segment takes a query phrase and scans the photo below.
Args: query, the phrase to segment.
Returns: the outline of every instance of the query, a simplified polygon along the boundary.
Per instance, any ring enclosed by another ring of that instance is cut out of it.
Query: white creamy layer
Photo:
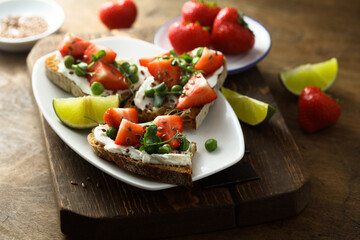
[[[142,110],[146,109],[147,106],[150,105],[152,106],[153,104],[154,99],[145,96],[145,91],[146,89],[159,84],[154,78],[154,77],[151,76],[145,79],[145,80],[136,93],[134,98],[134,102],[137,108],[141,109]],[[163,106],[171,108],[174,108],[177,102],[178,97],[174,94],[170,94],[166,96],[166,101],[165,101]],[[155,110],[158,108],[154,107],[151,108]]]
[[[58,63],[58,72],[62,74],[73,81],[76,85],[80,87],[83,92],[89,95],[93,95],[90,86],[88,79],[84,77],[77,76],[75,73],[74,69],[69,69],[65,67],[64,63],[64,59],[58,50],[56,54],[56,59]],[[137,90],[144,81],[148,76],[151,76],[146,67],[142,67],[137,64],[139,72],[138,71],[139,81],[135,84],[134,85],[134,90]],[[123,95],[122,94],[130,91],[127,89],[123,90],[119,90],[115,92],[112,90],[107,90],[105,89],[103,93],[101,95],[105,96],[112,95],[117,93],[121,96]],[[133,61],[129,61],[127,62],[131,62]]]
[[[222,66],[216,70],[212,75],[206,77],[206,79],[211,87],[214,88],[216,85],[218,80],[218,76],[222,73],[223,69],[223,66]]]
[[[104,145],[104,149],[110,152],[123,155],[128,156],[133,159],[141,161],[145,163],[157,164],[168,165],[182,166],[191,165],[191,154],[189,150],[185,152],[181,153],[157,154],[149,154],[145,151],[140,151],[132,146],[123,146],[115,144],[113,140],[106,135],[106,129],[109,127],[106,125],[100,125],[94,129],[95,139],[99,142]]]
[[[154,105],[153,104],[154,99],[145,96],[145,91],[146,89],[156,85],[160,84],[151,76],[145,79],[145,80],[136,93],[134,98],[134,102],[136,107],[142,110],[146,109],[146,106],[150,105]],[[218,76],[222,73],[223,67],[222,65],[220,68],[216,70],[213,74],[208,77],[206,77],[206,79],[211,87],[213,88],[217,85]],[[167,100],[165,104],[164,105],[165,107],[174,108],[176,105],[178,97],[175,95],[171,94],[166,96]],[[154,111],[158,108],[153,107]]]

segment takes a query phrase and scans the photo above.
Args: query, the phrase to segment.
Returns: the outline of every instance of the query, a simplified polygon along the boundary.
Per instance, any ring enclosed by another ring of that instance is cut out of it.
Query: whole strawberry
[[[104,2],[100,5],[99,16],[100,19],[107,27],[109,29],[129,28],[134,22],[136,18],[137,14],[137,9],[135,3],[131,0],[121,0],[119,1],[108,1]]]
[[[182,17],[184,21],[191,22],[198,22],[203,26],[207,26],[211,27],[213,24],[214,20],[220,9],[217,5],[217,3],[201,1],[189,1],[185,2],[182,8]]]
[[[208,47],[210,44],[210,35],[209,31],[205,29],[201,26],[195,23],[188,23],[180,20],[173,23],[169,26],[168,33],[168,37],[171,44],[176,53],[179,54],[190,51],[198,47]]]
[[[232,8],[222,8],[214,20],[211,37],[211,43],[215,49],[223,52],[224,53],[236,54],[244,52],[251,49],[255,42],[255,38],[253,32],[249,29],[247,24],[244,20],[242,15],[240,15],[236,9]]]
[[[304,89],[300,95],[298,105],[298,118],[300,127],[306,132],[310,133],[327,127],[332,125],[336,123],[340,115],[341,111],[340,105],[331,98],[325,94],[317,87],[309,86]]]

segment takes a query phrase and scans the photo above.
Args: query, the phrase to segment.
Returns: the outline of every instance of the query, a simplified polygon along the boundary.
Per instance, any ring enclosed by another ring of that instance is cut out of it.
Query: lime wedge
[[[312,64],[307,64],[299,66],[291,70],[284,72],[280,72],[280,79],[283,84],[287,90],[296,95],[300,95],[303,89],[308,86],[314,86],[318,87],[324,91],[328,89],[332,85],[336,78],[338,71],[338,63],[336,58],[330,58],[332,59],[323,62]]]
[[[98,123],[104,123],[103,116],[106,110],[111,107],[118,107],[120,102],[119,95],[113,95],[105,97],[87,96],[83,97],[61,98],[53,99],[53,107],[56,114],[61,121],[67,126],[72,128],[81,129],[85,129],[94,127],[98,125]]]
[[[236,92],[226,88],[222,87],[222,92],[225,97],[229,103],[232,107],[235,113],[240,120],[250,125],[255,125],[259,124],[264,121],[270,119],[275,112],[276,112],[276,108],[266,103],[260,101],[240,94]]]

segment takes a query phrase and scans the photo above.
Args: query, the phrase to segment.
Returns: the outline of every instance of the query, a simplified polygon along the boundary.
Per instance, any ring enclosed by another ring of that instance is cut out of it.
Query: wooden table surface
[[[184,237],[178,239],[360,239],[360,166],[359,162],[360,148],[360,129],[359,125],[360,111],[360,84],[359,80],[360,46],[359,42],[360,10],[360,2],[355,0],[336,1],[332,0],[315,1],[311,0],[295,1],[278,0],[266,1],[235,0],[233,1],[219,1],[221,6],[235,7],[263,24],[270,32],[272,39],[272,48],[267,57],[258,64],[258,69],[269,86],[288,127],[301,151],[305,164],[311,176],[311,198],[307,207],[296,217],[264,224]],[[0,52],[0,132],[0,239],[61,239],[65,238],[60,229],[60,224],[56,207],[43,134],[38,109],[32,94],[31,81],[26,65],[27,53]],[[338,78],[328,92],[341,100],[342,111],[340,119],[334,126],[313,134],[305,134],[299,127],[297,120],[297,98],[286,91],[278,80],[278,73],[301,64],[319,62],[337,56],[339,63],[339,71]],[[152,41],[157,28],[173,17],[179,15],[183,1],[137,0],[138,16],[132,29],[125,31],[136,36],[141,32],[143,36],[148,36],[145,40]],[[56,0],[65,10],[65,21],[59,32],[61,34],[66,32],[83,33],[108,32],[97,17],[97,8],[102,1],[68,0]],[[118,30],[111,33],[118,34]]]

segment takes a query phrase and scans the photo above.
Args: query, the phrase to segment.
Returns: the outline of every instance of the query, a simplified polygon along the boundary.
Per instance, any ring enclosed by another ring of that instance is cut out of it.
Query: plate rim
[[[65,134],[58,133],[59,129],[57,129],[52,123],[53,119],[46,110],[45,106],[41,102],[37,93],[38,93],[36,81],[37,74],[39,74],[43,67],[44,62],[46,57],[57,52],[55,51],[43,56],[37,59],[35,63],[33,68],[32,79],[32,86],[33,92],[35,99],[40,111],[46,120],[49,124],[51,128],[64,142],[68,146],[86,161],[100,170],[117,179],[130,185],[143,189],[153,191],[162,190],[173,187],[175,187],[178,185],[164,183],[156,181],[156,185],[144,185],[138,182],[134,182],[126,177],[119,176],[113,172],[107,170],[105,166],[100,166],[94,162],[88,159],[91,157],[86,156],[80,151],[73,146],[69,145],[66,140]],[[209,172],[200,177],[193,177],[193,182],[216,173],[229,167],[235,164],[240,161],[243,157],[245,152],[245,140],[240,123],[236,126],[241,134],[240,148],[243,150],[238,157],[234,160],[225,165],[222,165],[221,168],[217,168],[215,171]],[[97,41],[105,40],[115,41],[119,38],[134,39],[132,40],[143,42],[141,43],[149,44],[157,48],[161,49],[160,47],[145,41],[139,39],[119,36],[113,36],[109,37],[94,39],[95,43]],[[219,90],[219,92],[226,105],[231,108],[231,107]],[[237,119],[236,114],[231,110],[232,117]],[[139,176],[133,175],[137,178]],[[100,158],[103,162],[104,160]]]
[[[246,15],[244,15],[245,20],[247,19],[254,22],[255,23],[260,27],[262,28],[264,32],[268,35],[269,40],[269,44],[266,50],[261,56],[254,61],[241,67],[229,70],[228,68],[228,74],[233,74],[241,72],[250,68],[254,66],[264,59],[268,54],[270,51],[272,47],[272,40],[270,32],[267,30],[265,26],[258,21]],[[182,18],[181,14],[177,16],[172,18],[168,20],[162,25],[159,27],[154,36],[154,43],[156,46],[163,47],[159,44],[160,40],[160,35],[161,31],[167,31],[167,27],[172,23],[178,20],[179,20],[183,19]],[[225,56],[229,54],[224,54]]]

